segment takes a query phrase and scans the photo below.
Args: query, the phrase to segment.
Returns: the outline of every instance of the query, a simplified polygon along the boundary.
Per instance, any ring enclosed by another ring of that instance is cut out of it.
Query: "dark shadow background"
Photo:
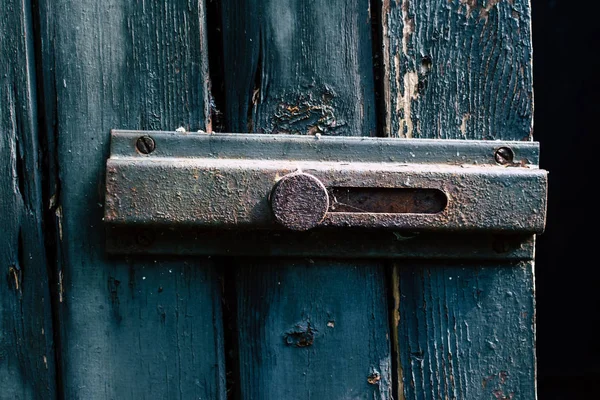
[[[538,240],[536,257],[538,392],[540,400],[567,399],[600,399],[600,391],[594,383],[600,383],[600,266],[598,254],[600,247],[597,241],[598,211],[592,204],[598,204],[596,184],[598,180],[595,154],[600,152],[598,148],[600,92],[600,20],[595,12],[594,2],[561,0],[532,0],[533,24],[535,113],[534,138],[541,142],[541,167],[550,171],[547,231]]]

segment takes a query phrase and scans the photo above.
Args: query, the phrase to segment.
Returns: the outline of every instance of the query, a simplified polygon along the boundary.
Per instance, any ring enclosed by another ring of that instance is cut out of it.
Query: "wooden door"
[[[267,0],[107,1],[72,0],[20,2],[1,0],[6,11],[0,20],[1,118],[0,220],[7,228],[1,233],[0,260],[7,276],[1,291],[0,381],[15,398],[350,399],[358,398],[405,399],[535,399],[534,304],[533,262],[394,262],[313,258],[107,257],[104,247],[103,206],[105,165],[111,129],[219,131],[285,134],[412,137],[416,138],[532,140],[532,106],[530,14],[529,1],[473,1]]]

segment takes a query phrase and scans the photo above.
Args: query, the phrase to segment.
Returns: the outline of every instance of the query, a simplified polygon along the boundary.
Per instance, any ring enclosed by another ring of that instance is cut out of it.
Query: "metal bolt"
[[[273,213],[276,220],[284,226],[292,230],[303,231],[310,229],[318,225],[324,218],[329,206],[329,198],[327,190],[323,184],[315,177],[309,174],[298,172],[285,175],[276,185],[271,195],[271,204]]]
[[[155,142],[152,138],[152,137],[146,135],[138,138],[136,143],[136,147],[139,152],[143,154],[148,154],[154,151],[155,149]]]
[[[498,164],[506,165],[508,164],[512,164],[514,159],[514,153],[511,148],[506,147],[502,147],[498,149],[497,148],[495,155],[495,159]]]

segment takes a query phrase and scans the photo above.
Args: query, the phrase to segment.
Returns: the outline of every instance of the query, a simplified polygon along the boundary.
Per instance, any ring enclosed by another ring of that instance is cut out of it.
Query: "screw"
[[[137,139],[136,146],[137,150],[143,154],[148,154],[154,151],[155,149],[155,142],[150,136],[144,135],[146,136],[142,136]]]
[[[506,147],[502,147],[498,149],[497,148],[495,155],[495,159],[498,164],[506,165],[508,164],[512,164],[514,159],[514,153],[510,148]]]

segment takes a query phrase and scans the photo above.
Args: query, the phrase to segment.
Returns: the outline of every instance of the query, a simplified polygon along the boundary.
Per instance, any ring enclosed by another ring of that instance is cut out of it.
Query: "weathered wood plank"
[[[237,293],[237,318],[239,357],[239,397],[252,399],[361,398],[391,398],[391,366],[385,270],[382,264],[319,259],[255,259],[238,261],[234,280]],[[287,0],[283,1],[268,0],[232,1],[223,1],[223,24],[225,79],[225,116],[229,130],[274,133],[353,135],[376,135],[376,125],[369,2],[364,0],[306,1]]]
[[[533,399],[535,395],[534,366],[535,362],[533,321],[534,315],[533,294],[534,290],[532,268],[530,262],[517,265],[484,265],[446,266],[439,264],[408,266],[400,265],[395,283],[399,300],[397,311],[399,350],[404,396],[408,399],[436,399],[440,398],[457,399]]]
[[[223,33],[225,70],[225,116],[230,132],[250,132],[368,136],[376,136],[376,124],[369,2],[365,0],[331,1],[320,0],[309,2],[294,0],[245,0],[243,1],[223,1]]]
[[[32,15],[27,1],[1,0],[0,5],[0,104],[0,269],[2,278],[0,284],[0,397],[10,399],[54,398],[56,394],[52,320],[48,273],[42,228],[43,223],[40,142],[37,124],[35,64]]]
[[[385,66],[384,95],[386,106],[386,122],[384,128],[386,136],[405,137],[527,140],[531,140],[533,107],[531,55],[531,25],[529,0],[455,0],[447,1],[383,0],[383,57]]]
[[[352,398],[391,398],[391,365],[386,291],[382,268],[367,262],[338,262],[331,260],[261,260],[243,262],[236,275],[240,386],[241,398],[256,399],[296,399],[319,398],[347,399]]]
[[[406,137],[531,140],[533,103],[531,69],[530,10],[527,0],[499,1],[386,1],[382,3],[383,58],[385,65],[384,94],[387,106],[384,130],[388,136]],[[483,266],[471,265],[461,268],[449,265],[396,265],[394,282],[396,319],[395,338],[399,367],[397,381],[399,398],[414,399],[452,398],[465,399],[494,398],[535,398],[534,305],[534,276],[532,263],[514,265],[508,264]]]
[[[107,159],[110,129],[117,128],[157,130],[183,127],[189,130],[208,129],[208,82],[203,1],[120,1],[63,0],[42,3],[40,25],[44,58],[44,84],[48,130],[54,133],[49,142],[55,144],[56,182],[53,204],[57,218],[59,263],[61,282],[60,306],[62,378],[65,398],[133,398],[200,398],[223,399],[225,395],[220,283],[213,264],[205,259],[171,260],[156,258],[108,258],[104,252],[103,201],[105,163]]]

